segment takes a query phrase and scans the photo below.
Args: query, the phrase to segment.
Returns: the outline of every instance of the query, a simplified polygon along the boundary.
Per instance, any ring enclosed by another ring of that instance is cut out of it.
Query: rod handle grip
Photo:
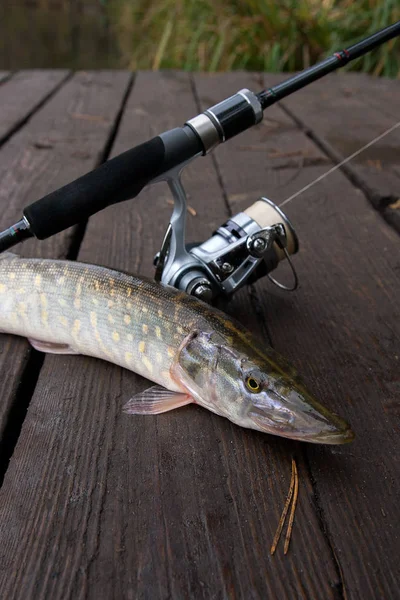
[[[26,207],[22,213],[29,223],[31,232],[39,239],[44,239],[87,219],[94,214],[110,205],[134,198],[151,180],[202,151],[201,141],[188,126],[168,131],[111,159],[92,171],[42,198]]]

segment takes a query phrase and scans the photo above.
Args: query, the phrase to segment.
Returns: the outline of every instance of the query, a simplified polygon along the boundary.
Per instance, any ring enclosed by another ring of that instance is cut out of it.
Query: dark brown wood
[[[121,72],[99,72],[95,73],[78,73],[30,119],[28,124],[0,149],[0,200],[2,208],[0,216],[0,231],[21,218],[24,206],[77,177],[96,166],[110,137],[130,79],[129,74]],[[10,410],[16,397],[30,354],[30,348],[26,340],[0,335],[0,398],[0,435],[5,430]],[[32,239],[16,250],[24,255],[55,257],[66,257],[73,241],[75,229],[71,229],[42,243]],[[26,76],[26,95],[24,95],[23,80],[20,81],[15,102],[17,108],[19,97],[23,98],[41,87],[32,83],[36,72],[32,72],[30,77]],[[43,84],[47,80],[38,71],[38,82]],[[48,73],[47,81],[55,81],[55,74]],[[11,106],[11,96],[7,96],[9,100],[6,107]],[[61,81],[61,75],[57,75],[57,82]],[[25,112],[29,109],[25,101]],[[11,85],[12,79],[4,85]],[[0,96],[4,88],[0,86]],[[34,377],[34,373],[29,373],[29,377]],[[0,108],[0,121],[2,113]]]
[[[343,594],[349,598],[395,598],[398,593],[394,575],[398,570],[397,501],[399,496],[398,469],[399,430],[398,409],[400,342],[398,298],[400,287],[396,271],[399,267],[399,239],[367,202],[361,192],[353,188],[343,174],[337,172],[285,207],[300,236],[301,252],[295,259],[302,287],[294,294],[285,294],[275,290],[265,281],[256,285],[258,318],[267,323],[273,345],[293,362],[323,402],[351,420],[358,438],[352,446],[335,448],[304,446],[304,457],[310,468],[317,509],[343,577]],[[294,155],[321,158],[320,148],[310,146],[310,140],[293,131],[294,123],[277,107],[264,115],[278,126],[267,136],[259,129],[247,133],[249,146],[254,148],[253,156],[242,150],[243,136],[215,153],[228,198],[234,200],[234,211],[245,208],[253,199],[245,195],[246,182],[258,192],[260,176],[264,174],[268,196],[273,200],[282,200],[327,170],[331,166],[300,166],[296,178],[290,160]],[[243,82],[228,76],[212,86],[212,95],[206,78],[197,78],[197,88],[206,105],[223,93],[233,93]],[[276,146],[276,136],[285,125],[290,129],[286,135],[291,155],[286,169],[279,168],[280,182],[273,174],[278,160],[270,150]],[[368,107],[359,108],[358,120],[368,122],[371,113]],[[318,104],[312,117],[319,123]],[[310,117],[307,123],[311,129],[314,120]],[[344,135],[351,137],[348,129]]]
[[[226,309],[288,356],[323,402],[351,420],[358,437],[352,447],[315,447],[244,430],[200,408],[190,406],[156,417],[131,417],[121,413],[123,402],[150,383],[111,364],[83,357],[46,356],[20,436],[0,492],[0,588],[5,598],[241,598],[395,598],[397,569],[398,427],[398,362],[400,358],[398,299],[398,238],[343,174],[338,172],[286,207],[300,235],[301,251],[295,258],[302,285],[292,296],[275,290],[265,280],[239,293]],[[250,205],[261,193],[279,202],[332,166],[329,157],[300,131],[291,117],[276,106],[268,110],[262,124],[198,160],[186,170],[185,181],[196,216],[188,215],[189,241],[207,238],[231,210],[235,213]],[[140,73],[125,108],[112,153],[118,153],[182,122],[205,108],[241,88],[262,89],[261,77],[238,73],[210,76]],[[159,248],[171,208],[166,187],[159,183],[130,202],[112,207],[90,219],[78,259],[151,275],[152,257]],[[289,485],[291,456],[296,456],[300,477],[299,503],[289,555],[269,557],[269,550]],[[25,248],[30,253],[61,257],[72,240],[67,233],[59,238]],[[64,152],[65,180],[73,179],[67,167],[88,131],[75,134]],[[69,111],[50,104],[41,111],[44,124]],[[37,187],[57,187],[48,167],[34,180]],[[115,114],[120,104],[111,93],[100,110]],[[8,345],[0,356],[0,373],[17,368],[1,361],[14,350]],[[27,202],[28,186],[15,170],[24,196],[15,213]],[[11,141],[21,153],[27,141],[18,141],[25,128]],[[61,116],[52,135],[65,130]],[[103,143],[99,138],[92,141],[91,152]],[[370,116],[371,104],[364,104],[365,116]],[[82,114],[99,115],[85,106]],[[288,276],[283,267],[278,276]]]
[[[304,285],[294,300],[288,319],[279,320],[279,306],[270,307],[272,328],[276,329],[275,338],[282,348],[288,344],[296,327],[296,342],[287,352],[316,381],[317,389],[328,399],[347,411],[357,433],[357,442],[347,451],[337,451],[329,463],[327,450],[307,449],[321,507],[326,519],[333,545],[340,560],[348,592],[354,598],[363,590],[363,597],[395,598],[397,594],[396,573],[398,576],[397,501],[400,492],[398,459],[399,441],[399,379],[400,340],[398,298],[399,294],[399,237],[372,211],[368,211],[363,194],[352,189],[339,174],[333,174],[322,188],[317,186],[307,195],[292,202],[289,215],[305,227],[303,250],[299,260]],[[329,127],[337,127],[338,138],[343,134],[339,127],[342,122],[344,139],[352,141],[352,135],[363,144],[397,121],[388,115],[389,97],[380,110],[361,98],[378,99],[379,86],[370,82],[365,93],[360,88],[356,100],[350,93],[348,105],[337,100],[346,87],[346,79],[341,75],[336,92],[332,77],[325,90],[332,93],[335,115]],[[399,195],[399,176],[389,177],[398,169],[400,133],[399,129],[377,145],[375,160],[381,161],[383,173],[393,185],[389,192]],[[329,116],[322,101],[324,93],[319,85],[321,99],[312,116],[312,100],[299,97],[299,105],[290,100],[289,108],[318,136],[325,139]],[[370,188],[378,179],[376,174],[358,164],[354,169]],[[353,90],[350,77],[346,88]]]
[[[369,78],[365,76],[348,77],[342,74],[335,74],[321,80],[285,99],[282,103],[325,150],[338,162],[350,155],[394,125],[399,121],[400,87],[399,82]],[[343,168],[354,182],[366,193],[368,198],[377,209],[383,209],[390,203],[394,203],[400,196],[400,127],[356,157]],[[268,76],[267,81],[274,82],[276,76]]]
[[[345,94],[357,95],[363,102],[372,106],[382,113],[395,119],[395,123],[399,117],[400,87],[398,79],[390,79],[383,77],[375,77],[360,73],[352,73],[350,77],[339,72],[340,84],[341,88]]]
[[[57,88],[68,75],[68,71],[64,70],[44,71],[36,70],[38,71],[21,71],[15,74],[0,87],[0,143],[25,121]],[[0,82],[2,78],[2,73],[0,73]]]
[[[89,597],[174,598],[283,597],[336,597],[340,579],[314,507],[312,488],[301,454],[298,458],[301,477],[301,497],[291,552],[284,558],[281,550],[271,559],[269,550],[289,483],[291,456],[300,451],[297,445],[242,429],[195,406],[152,418],[128,417],[120,412],[123,402],[148,383],[137,376],[111,365],[79,357],[48,357],[45,362],[2,492],[7,511],[0,516],[15,524],[13,540],[10,528],[4,528],[0,538],[9,577],[5,589],[39,597],[75,597],[81,589]],[[152,274],[152,257],[159,247],[171,209],[165,187],[155,186],[127,205],[117,205],[90,219],[79,259]],[[185,120],[198,112],[188,74],[140,74],[127,106],[114,151],[119,152]],[[206,157],[189,166],[186,175],[191,204],[198,214],[188,220],[190,238],[205,239],[227,215],[212,157]],[[18,514],[12,500],[14,494],[21,498]],[[37,500],[33,513],[28,498],[32,492]],[[48,496],[61,510],[48,510]],[[24,555],[14,548],[16,532]],[[24,567],[17,572],[12,567],[22,560]],[[23,474],[31,473],[29,491]],[[60,479],[59,473],[67,468],[69,474]],[[55,431],[54,418],[59,424]]]

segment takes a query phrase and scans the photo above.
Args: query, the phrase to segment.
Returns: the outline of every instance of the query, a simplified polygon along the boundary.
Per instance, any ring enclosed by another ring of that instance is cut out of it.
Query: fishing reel
[[[0,233],[0,253],[30,237],[43,240],[87,219],[92,215],[110,205],[132,199],[147,185],[166,180],[174,196],[174,210],[160,251],[156,257],[156,280],[175,287],[209,302],[222,295],[228,297],[245,284],[266,276],[278,287],[288,290],[296,289],[298,281],[290,256],[298,251],[298,240],[294,229],[287,217],[274,203],[266,198],[261,198],[248,208],[227,220],[207,241],[189,246],[185,245],[186,195],[180,179],[181,171],[191,160],[204,155],[223,143],[261,122],[264,110],[296,91],[358,58],[378,46],[400,35],[399,21],[340,51],[280,83],[257,93],[244,89],[186,122],[183,126],[165,132],[105,162],[101,166],[27,206],[20,220]],[[273,279],[270,274],[283,259],[287,259],[293,271],[294,283],[290,288]]]
[[[230,297],[243,285],[252,283],[265,276],[281,289],[292,291],[298,287],[298,278],[290,256],[298,251],[299,244],[295,230],[286,215],[269,199],[262,197],[245,210],[230,218],[216,230],[210,238],[202,243],[185,245],[185,230],[187,207],[186,195],[180,177],[184,165],[163,174],[162,179],[167,181],[174,199],[173,213],[160,250],[155,257],[155,280],[173,286],[206,302],[211,302],[219,296]],[[270,274],[284,258],[288,260],[293,274],[293,285],[289,287],[272,278]]]

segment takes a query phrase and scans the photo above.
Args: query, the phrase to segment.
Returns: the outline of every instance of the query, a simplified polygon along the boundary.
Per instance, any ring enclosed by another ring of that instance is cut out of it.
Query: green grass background
[[[25,68],[56,68],[91,69],[95,68],[174,69],[210,71],[244,70],[281,72],[300,70],[382,28],[400,20],[400,0],[0,0],[0,69],[9,70]],[[385,44],[346,67],[378,75],[400,78],[400,43],[398,39]]]
[[[274,71],[292,71],[304,68],[335,51],[358,40],[367,35],[400,19],[400,0],[282,0],[103,0],[103,5],[107,12],[110,26],[116,33],[122,62],[133,69],[158,69],[171,68],[189,70],[220,71],[240,69]],[[396,40],[388,43],[372,53],[356,61],[350,68],[378,75],[400,77],[400,43]]]

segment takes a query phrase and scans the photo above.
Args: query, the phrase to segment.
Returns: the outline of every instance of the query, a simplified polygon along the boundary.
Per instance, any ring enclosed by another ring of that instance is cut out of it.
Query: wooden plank
[[[333,543],[340,558],[349,593],[356,599],[364,589],[363,597],[397,597],[396,574],[398,570],[399,543],[396,538],[397,522],[396,516],[399,491],[398,474],[399,428],[398,393],[400,386],[398,363],[400,352],[399,317],[398,307],[399,287],[396,271],[398,267],[399,241],[377,214],[367,211],[362,194],[350,193],[344,183],[336,184],[336,175],[329,183],[336,191],[329,196],[319,186],[310,191],[310,195],[294,201],[289,214],[304,224],[306,245],[300,260],[305,285],[289,321],[276,334],[285,345],[291,327],[296,326],[296,346],[289,349],[308,359],[319,356],[318,382],[329,398],[335,397],[349,409],[358,437],[344,465],[342,452],[334,458],[334,469],[326,460],[326,451],[319,454],[309,448],[308,454]],[[377,111],[372,112],[366,103],[360,102],[355,117],[360,132],[363,124],[370,137],[394,123]],[[386,165],[386,155],[393,147],[392,165],[399,166],[400,160],[396,143],[400,139],[398,133],[382,141],[377,151],[377,160],[381,149],[386,176],[394,169]],[[326,109],[316,105],[314,115],[304,120],[305,99],[290,107],[312,128],[316,122],[319,136],[323,134],[321,115]],[[351,139],[351,124],[346,120],[344,107],[340,111],[344,128],[350,127],[344,138]],[[370,186],[374,178],[357,165],[355,169]],[[318,219],[313,208],[313,199],[318,200],[318,212],[324,219]],[[379,564],[379,570],[370,567]],[[309,266],[312,261],[312,278]]]
[[[386,149],[382,140],[383,152],[373,164],[369,163],[370,172],[366,190],[372,203],[377,206],[384,218],[400,233],[400,185],[399,181],[400,175],[400,163],[398,145],[394,154]],[[379,120],[382,113],[389,118],[393,120],[393,124],[397,123],[399,118],[400,92],[399,81],[393,79],[373,77],[363,74],[352,74],[351,84],[351,94],[359,95],[363,102],[373,107],[378,113],[377,119]],[[350,162],[349,167],[349,174],[354,177],[355,171]],[[389,180],[387,176],[387,164],[389,160],[390,166]],[[398,177],[395,180],[393,174]]]
[[[68,74],[68,70],[35,70],[33,71],[21,71],[12,76],[5,84],[0,87],[0,144],[14,131],[24,123],[46,100],[60,85],[64,81]],[[0,72],[0,80],[2,79]]]
[[[115,366],[84,357],[47,357],[1,492],[0,529],[0,565],[4,565],[4,591],[37,598],[93,597],[162,598],[274,598],[313,597],[336,598],[340,596],[340,578],[314,507],[313,492],[299,444],[241,429],[209,412],[193,406],[156,417],[129,417],[121,414],[122,403],[149,382]],[[124,205],[117,205],[91,219],[78,258],[152,275],[152,257],[159,248],[171,209],[167,202],[166,189],[159,185],[143,191],[139,198]],[[188,74],[140,73],[124,115],[114,151],[118,153],[198,113]],[[227,215],[212,156],[195,161],[187,170],[185,178],[196,217],[188,217],[190,239],[205,239]],[[269,557],[270,547],[289,484],[291,455],[297,454],[301,480],[300,501],[290,554]],[[260,323],[241,314],[242,319],[258,330]],[[244,293],[241,306],[249,313],[248,295]],[[207,81],[209,93],[218,80]]]
[[[400,340],[398,299],[400,291],[396,271],[398,267],[399,241],[396,235],[369,205],[361,191],[354,189],[342,174],[337,172],[284,207],[299,233],[301,249],[295,260],[301,283],[300,289],[292,295],[279,292],[264,281],[256,285],[258,319],[266,322],[274,346],[291,360],[324,403],[350,419],[357,434],[356,442],[350,447],[327,448],[303,445],[301,454],[310,469],[315,505],[343,577],[343,598],[397,598],[396,578],[399,553],[397,507],[399,492],[398,462],[399,442],[399,380]],[[228,199],[238,199],[233,211],[246,207],[254,198],[246,197],[245,186],[259,190],[260,173],[264,173],[267,194],[272,200],[281,201],[327,170],[327,166],[303,166],[295,177],[291,166],[280,171],[281,181],[272,175],[276,157],[268,151],[280,140],[279,130],[266,137],[261,126],[244,135],[253,136],[250,145],[265,144],[265,152],[246,153],[242,149],[243,137],[233,140],[215,154]],[[286,118],[277,108],[267,110],[265,117],[278,123],[289,151],[309,155],[309,139],[298,137],[283,128]],[[210,88],[218,98],[239,88],[239,81],[226,77],[209,85],[206,78],[197,80],[197,89],[205,104],[211,104]],[[315,104],[316,123],[321,121]],[[297,519],[298,529],[306,525]],[[313,122],[310,115],[307,125],[311,127]]]
[[[400,101],[400,87],[398,79],[391,79],[384,77],[377,77],[361,73],[344,74],[339,71],[338,76],[344,93],[359,97],[363,102],[372,106],[393,119],[397,120],[399,116],[398,108]]]
[[[400,82],[384,80],[382,84],[376,79],[351,75],[335,74],[321,80],[285,99],[282,104],[290,110],[293,115],[338,162],[351,154],[397,123],[399,116],[398,108],[400,101]],[[363,189],[374,206],[379,209],[400,198],[400,128],[391,133],[356,157],[344,167],[352,179]],[[268,76],[268,82],[276,82],[275,76]]]
[[[34,115],[27,125],[0,149],[0,205],[2,209],[0,217],[0,231],[14,223],[21,217],[24,206],[93,168],[99,161],[110,137],[130,78],[129,73],[104,71],[90,74],[78,73],[43,107]],[[15,426],[9,423],[8,418],[30,358],[30,347],[26,341],[15,337],[0,335],[0,398],[0,437],[7,446],[10,442],[5,437],[4,432],[8,422],[11,429],[11,438],[15,435]],[[66,257],[73,241],[75,229],[71,229],[42,243],[30,240],[16,250],[24,255],[55,257]],[[27,94],[31,88],[31,78],[27,78]],[[14,410],[19,410],[21,397]],[[28,377],[35,377],[35,373],[31,372]],[[23,87],[18,91],[23,96]]]

